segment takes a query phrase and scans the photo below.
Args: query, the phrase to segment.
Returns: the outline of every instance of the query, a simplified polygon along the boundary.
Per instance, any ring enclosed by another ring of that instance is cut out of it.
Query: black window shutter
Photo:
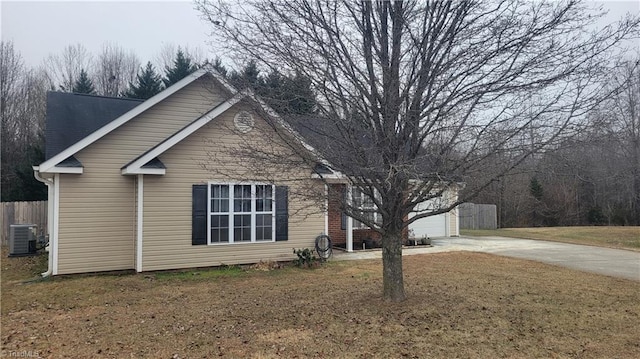
[[[288,186],[276,186],[275,201],[276,228],[275,241],[284,241],[288,240]]]
[[[207,243],[207,185],[193,185],[192,190],[192,245],[206,245]]]

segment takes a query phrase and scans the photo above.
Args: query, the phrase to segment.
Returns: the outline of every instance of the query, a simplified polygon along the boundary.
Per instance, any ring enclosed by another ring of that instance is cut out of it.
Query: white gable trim
[[[226,111],[245,97],[247,96],[245,92],[241,92],[216,107],[201,117],[148,151],[137,159],[122,169],[121,173],[124,175],[143,174],[166,174],[165,170],[158,171],[155,169],[152,169],[158,173],[150,173],[150,169],[142,168],[145,164],[157,157],[217,117]]]
[[[330,165],[327,161],[323,159],[315,148],[306,142],[302,136],[290,125],[285,121],[280,116],[274,109],[261,99],[255,95],[254,91],[247,89],[249,97],[257,103],[267,115],[275,119],[277,123],[281,126],[287,131],[307,150],[314,155],[325,165]]]
[[[165,175],[166,173],[166,169],[164,168],[141,168],[134,174],[143,175],[141,174],[154,175]],[[131,173],[126,173],[129,174],[133,174]]]
[[[323,180],[328,183],[345,184],[350,182],[350,180],[340,172],[331,170],[334,172],[331,174],[321,174],[313,173],[311,174],[311,178],[315,179],[319,179]]]
[[[270,106],[255,94],[251,89],[247,89],[249,98],[256,102],[267,115],[275,119],[277,123],[292,135],[294,139],[298,141],[304,148],[316,157],[319,162],[326,166],[331,167],[329,162],[325,160],[315,148],[305,141],[303,136],[298,133],[292,126],[282,119],[282,117]],[[341,173],[332,169],[333,174],[329,175],[318,176],[317,174],[312,174],[312,178],[318,179],[319,178],[330,179],[338,183],[345,183],[345,178],[342,173]]]
[[[316,149],[305,141],[303,136],[298,133],[294,128],[285,121],[282,118],[273,108],[256,95],[254,91],[248,88],[243,91],[247,93],[247,96],[260,106],[260,107],[267,115],[276,120],[277,124],[279,125],[291,134],[295,140],[296,140],[308,151],[315,156],[323,164],[331,168],[330,163],[323,158]],[[334,176],[342,181],[342,174],[333,170],[332,171]],[[320,177],[312,177],[315,178],[322,178]]]
[[[83,172],[83,167],[66,167],[54,166],[45,172],[48,173],[55,173],[74,174],[82,174]]]
[[[57,164],[93,143],[145,111],[206,74],[210,74],[223,85],[224,88],[232,92],[235,92],[231,86],[214,71],[212,71],[208,68],[203,68],[192,73],[168,88],[159,93],[107,124],[71,146],[39,165],[40,173],[79,173],[77,172],[59,172],[55,169]]]

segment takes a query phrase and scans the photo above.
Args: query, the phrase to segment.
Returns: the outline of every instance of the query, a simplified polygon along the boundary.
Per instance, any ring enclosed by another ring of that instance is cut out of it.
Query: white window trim
[[[354,186],[352,188],[351,199],[353,205],[356,200],[356,197],[359,197],[360,205],[356,208],[363,210],[376,210],[376,212],[373,212],[373,219],[376,224],[381,222],[380,214],[377,210],[376,204],[372,200],[372,205],[370,208],[364,206],[365,201],[370,199],[358,188]],[[354,218],[353,223],[353,229],[371,229],[370,227]],[[379,197],[378,191],[374,189],[374,196]]]
[[[270,243],[275,242],[276,221],[275,204],[276,200],[275,195],[275,185],[261,182],[231,182],[209,181],[207,187],[207,245],[217,246],[224,245],[252,244],[259,243]],[[251,241],[247,242],[234,242],[234,217],[236,213],[243,215],[249,214],[246,212],[234,212],[234,195],[233,186],[251,185],[251,214]],[[260,213],[256,213],[256,191],[255,186],[260,185],[270,186],[272,191],[271,211],[271,240],[256,240],[256,215]],[[211,242],[211,216],[217,214],[222,214],[225,213],[229,215],[229,237],[227,242]],[[224,185],[229,186],[229,212],[212,212],[211,207],[211,185]]]

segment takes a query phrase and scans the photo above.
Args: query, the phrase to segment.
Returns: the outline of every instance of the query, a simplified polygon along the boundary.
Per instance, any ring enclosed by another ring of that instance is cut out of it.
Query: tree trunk
[[[398,229],[386,233],[382,238],[383,279],[384,297],[385,301],[400,302],[405,300],[406,296],[404,288],[403,276],[402,253],[402,230]]]
[[[633,200],[631,205],[632,209],[632,224],[638,226],[640,225],[640,140],[636,140],[638,141],[634,141],[634,150],[632,174],[634,179],[632,185],[632,190],[631,192]]]

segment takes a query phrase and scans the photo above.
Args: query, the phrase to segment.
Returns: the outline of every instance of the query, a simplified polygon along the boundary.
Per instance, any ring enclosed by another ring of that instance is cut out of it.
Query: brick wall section
[[[346,244],[346,230],[342,230],[342,213],[340,210],[340,201],[342,197],[345,185],[335,184],[329,186],[328,215],[328,232],[333,244]]]
[[[342,229],[342,213],[340,210],[340,202],[342,198],[345,185],[337,184],[329,185],[328,232],[333,244],[346,244],[346,230]],[[378,233],[370,229],[353,229],[353,242],[354,248],[360,248],[364,239],[369,238],[374,239],[378,244],[381,240],[381,235]],[[408,239],[408,231],[406,228],[403,232],[404,241]],[[408,216],[404,219],[407,220]]]
[[[377,232],[370,229],[354,229],[353,234],[354,247],[358,242],[361,246],[362,241],[367,238],[370,238],[377,242],[381,242],[381,235]]]

